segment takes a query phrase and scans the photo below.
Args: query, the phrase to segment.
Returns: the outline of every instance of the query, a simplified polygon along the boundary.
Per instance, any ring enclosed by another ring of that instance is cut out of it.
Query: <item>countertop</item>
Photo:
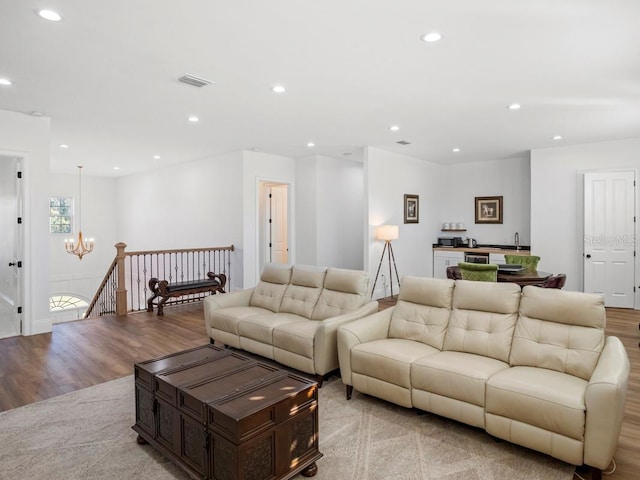
[[[519,250],[517,250],[512,245],[506,248],[499,246],[495,246],[481,245],[477,247],[441,247],[434,244],[433,247],[433,251],[444,251],[470,253],[487,253],[517,255],[531,255],[530,247],[524,246]]]

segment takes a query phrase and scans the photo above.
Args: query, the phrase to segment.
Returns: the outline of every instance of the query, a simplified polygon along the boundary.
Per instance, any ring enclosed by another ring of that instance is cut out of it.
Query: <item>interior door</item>
[[[269,220],[270,239],[268,239],[270,247],[270,261],[276,263],[280,263],[284,264],[288,263],[288,230],[287,226],[288,222],[287,212],[288,206],[288,186],[284,184],[270,185]]]
[[[605,300],[605,305],[611,307],[634,308],[635,260],[635,171],[585,172],[584,181],[584,291],[602,294]]]
[[[18,222],[21,194],[18,176],[20,164],[20,159],[11,157],[0,157],[0,293],[0,339],[21,334],[21,316],[18,311],[20,303],[19,286],[21,267],[21,262],[19,257],[20,245],[20,226]]]

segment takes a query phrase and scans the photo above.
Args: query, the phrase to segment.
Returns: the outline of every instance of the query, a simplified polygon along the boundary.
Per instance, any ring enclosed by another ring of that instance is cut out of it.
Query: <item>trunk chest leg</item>
[[[316,462],[314,462],[301,471],[301,474],[306,477],[311,477],[316,475],[318,470],[318,468]]]

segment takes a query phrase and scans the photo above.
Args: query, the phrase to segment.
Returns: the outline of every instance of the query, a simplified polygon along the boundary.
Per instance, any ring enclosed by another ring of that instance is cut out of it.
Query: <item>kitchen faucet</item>
[[[516,249],[516,250],[520,250],[520,247],[519,234],[520,233],[516,232],[514,237],[514,241]]]

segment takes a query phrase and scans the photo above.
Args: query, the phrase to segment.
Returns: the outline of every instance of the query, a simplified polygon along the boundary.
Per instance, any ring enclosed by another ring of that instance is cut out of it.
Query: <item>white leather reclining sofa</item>
[[[521,291],[517,284],[443,280],[427,278],[406,277],[402,280],[397,306],[342,326],[337,333],[341,375],[350,399],[353,389],[407,407],[414,407],[478,427],[497,437],[544,453],[574,465],[589,465],[595,480],[609,466],[617,445],[622,422],[629,374],[629,362],[626,350],[618,338],[604,335],[606,316],[602,298],[597,295],[528,286]]]
[[[206,297],[204,304],[206,330],[212,341],[217,342],[260,355],[301,371],[316,375],[321,385],[323,376],[338,368],[337,345],[337,328],[347,322],[373,313],[378,310],[378,302],[369,300],[368,289],[368,274],[364,271],[296,265],[267,264],[264,268],[259,284],[251,289]]]

